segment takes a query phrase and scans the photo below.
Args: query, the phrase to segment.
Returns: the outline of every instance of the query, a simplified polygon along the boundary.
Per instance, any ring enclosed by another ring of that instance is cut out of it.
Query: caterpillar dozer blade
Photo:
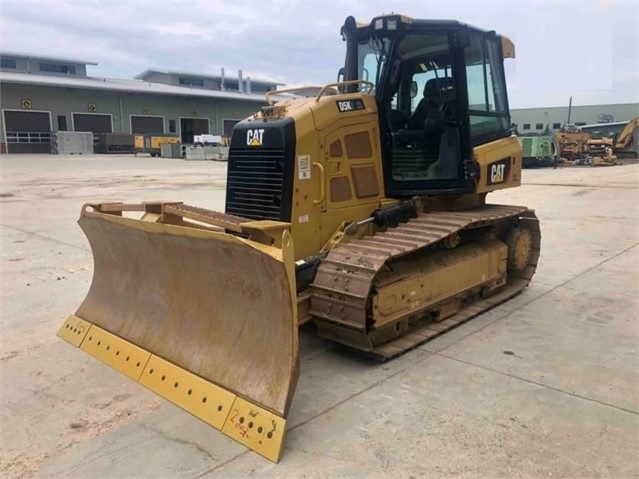
[[[298,333],[293,246],[287,223],[251,220],[176,203],[128,204],[117,203],[86,204],[78,222],[89,240],[94,260],[94,274],[88,295],[75,314],[70,316],[59,331],[59,336],[147,387],[274,462],[278,460],[284,438],[287,414],[298,376]],[[139,212],[137,219],[128,217],[130,211]]]

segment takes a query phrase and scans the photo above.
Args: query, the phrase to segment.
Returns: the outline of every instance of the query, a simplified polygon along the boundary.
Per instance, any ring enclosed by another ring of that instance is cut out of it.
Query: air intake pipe
[[[357,80],[359,75],[358,68],[358,51],[357,30],[356,19],[352,16],[348,16],[341,30],[342,37],[346,42],[346,52],[344,74],[344,81],[348,81]],[[357,91],[358,85],[353,84],[345,86],[345,92],[349,93]]]

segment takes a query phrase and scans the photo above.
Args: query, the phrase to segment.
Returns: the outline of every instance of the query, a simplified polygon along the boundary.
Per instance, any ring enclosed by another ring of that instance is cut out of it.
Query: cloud
[[[218,74],[222,66],[231,77],[241,68],[245,76],[274,80],[285,84],[320,84],[334,81],[344,56],[344,46],[338,32],[346,16],[353,15],[359,21],[366,22],[376,15],[393,11],[421,19],[427,11],[430,18],[455,19],[504,34],[516,41],[517,57],[508,67],[511,107],[549,106],[566,103],[569,96],[573,96],[575,104],[638,102],[639,8],[634,0],[605,1],[535,2],[474,1],[386,2],[359,0],[333,1],[240,0],[194,1],[29,1],[4,0],[0,13],[0,49],[96,60],[100,65],[90,68],[90,75],[129,78],[150,67]]]

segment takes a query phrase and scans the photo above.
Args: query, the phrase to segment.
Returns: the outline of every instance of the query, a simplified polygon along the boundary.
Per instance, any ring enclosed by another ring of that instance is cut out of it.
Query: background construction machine
[[[590,164],[594,166],[607,166],[616,164],[617,156],[613,155],[613,140],[609,138],[592,138],[586,141],[587,149],[587,164]]]
[[[620,157],[632,157],[636,158],[639,157],[639,117],[631,120],[628,123],[621,132],[613,140],[612,144],[613,152]]]
[[[524,168],[528,168],[550,166],[556,166],[559,155],[559,146],[555,139],[554,135],[548,133],[540,134],[518,135],[522,148],[522,164]]]
[[[589,133],[582,131],[573,124],[565,124],[560,131],[554,133],[556,143],[559,145],[559,156],[568,160],[575,160],[588,153],[588,141],[591,137]]]
[[[540,233],[536,215],[527,207],[486,204],[489,192],[521,185],[521,146],[511,132],[503,59],[514,57],[514,45],[507,38],[454,21],[416,20],[400,15],[384,15],[362,25],[349,16],[341,31],[347,47],[342,81],[317,88],[312,96],[273,102],[235,127],[231,140],[227,178],[226,212],[222,213],[174,202],[134,204],[96,203],[84,205],[79,222],[88,237],[94,256],[94,278],[85,301],[61,328],[59,335],[273,461],[279,460],[289,408],[298,376],[298,324],[313,320],[320,335],[383,361],[421,344],[517,294],[530,282],[539,257]]]
[[[637,158],[639,155],[639,150],[637,147],[636,139],[638,136],[639,118],[634,118],[627,123],[620,132],[614,133],[609,131],[608,135],[601,135],[601,132],[593,132],[590,139],[587,140],[587,154],[592,165],[608,165],[616,163],[617,158]]]
[[[153,157],[160,156],[161,148],[161,144],[180,144],[180,136],[148,133],[146,134],[135,134],[135,151],[136,155],[139,153],[148,153]]]

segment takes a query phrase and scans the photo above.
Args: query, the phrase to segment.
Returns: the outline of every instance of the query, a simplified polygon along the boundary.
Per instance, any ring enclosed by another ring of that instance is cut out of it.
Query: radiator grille
[[[282,218],[282,204],[284,149],[251,148],[249,149],[231,149],[229,160],[229,167],[227,179],[227,189],[226,212],[232,214],[258,220],[262,219],[288,221],[288,218]]]

